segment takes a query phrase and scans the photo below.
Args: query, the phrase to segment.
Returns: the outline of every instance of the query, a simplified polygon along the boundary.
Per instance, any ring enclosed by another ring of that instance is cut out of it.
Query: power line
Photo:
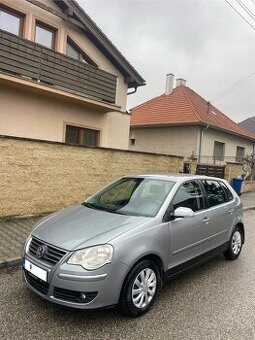
[[[229,87],[224,90],[220,92],[214,97],[212,101],[218,101],[222,99],[231,93],[239,88],[246,82],[251,78],[255,76],[255,70],[253,70],[253,71],[239,80]],[[244,20],[255,30],[255,26],[252,25],[236,8],[227,0],[224,1]],[[236,1],[255,22],[255,16],[241,0],[236,0]],[[252,1],[254,4],[255,6],[255,1],[253,0]]]
[[[227,0],[224,1],[240,16],[253,30],[255,30],[255,26],[252,25],[239,11]]]
[[[236,1],[244,10],[255,22],[255,16],[249,8],[240,0],[236,0]]]
[[[255,76],[255,70],[253,70],[253,71],[242,78],[236,82],[235,83],[224,90],[220,92],[214,97],[212,101],[218,101],[222,99],[228,95],[232,92],[238,89],[239,88],[251,78]]]

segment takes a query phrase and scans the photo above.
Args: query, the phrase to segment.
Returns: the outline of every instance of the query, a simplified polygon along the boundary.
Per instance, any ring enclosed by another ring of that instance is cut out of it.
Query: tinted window
[[[220,182],[219,182],[220,184],[223,188],[225,192],[226,196],[226,201],[231,201],[233,199],[233,195],[229,189],[225,184],[226,183]]]
[[[218,205],[223,203],[227,201],[226,194],[223,187],[218,183],[220,182],[208,180],[203,180],[202,182],[204,186],[205,191],[207,196],[207,199],[209,207],[217,206]]]
[[[202,194],[199,186],[197,182],[193,181],[189,181],[181,185],[173,199],[172,203],[173,205],[174,210],[179,207],[186,207],[192,209],[194,212],[200,210],[204,208],[204,203]]]

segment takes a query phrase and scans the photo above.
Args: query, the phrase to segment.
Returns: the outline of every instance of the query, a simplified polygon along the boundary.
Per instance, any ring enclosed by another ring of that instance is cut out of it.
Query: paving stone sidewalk
[[[25,241],[34,225],[41,217],[36,217],[16,219],[6,220],[0,220],[0,269],[7,266],[15,265],[20,263],[21,252]]]
[[[0,220],[0,269],[7,266],[15,265],[20,264],[21,251],[25,241],[34,225],[43,216],[35,216],[35,217],[5,220],[6,219]],[[244,210],[255,209],[255,192],[248,193],[242,194],[241,198],[243,204]]]

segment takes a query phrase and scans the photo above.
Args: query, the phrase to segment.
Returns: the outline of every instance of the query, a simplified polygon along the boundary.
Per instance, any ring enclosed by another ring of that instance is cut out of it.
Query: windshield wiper
[[[82,202],[84,203],[80,203],[86,207],[97,210],[101,210],[101,207],[95,205],[87,202]]]
[[[124,213],[120,212],[117,211],[109,207],[100,205],[96,205],[86,202],[84,202],[81,204],[89,208],[97,210],[107,211],[107,212],[119,214],[124,215]]]

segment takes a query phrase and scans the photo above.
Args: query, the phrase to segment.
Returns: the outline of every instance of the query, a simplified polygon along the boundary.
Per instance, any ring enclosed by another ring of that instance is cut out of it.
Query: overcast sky
[[[147,85],[139,88],[136,94],[129,96],[128,109],[165,92],[165,74],[170,73],[187,80],[187,85],[213,104],[235,121],[239,122],[255,114],[255,32],[224,0],[160,0],[77,0],[85,11],[90,16],[141,75],[146,81]],[[252,73],[254,73],[241,87],[222,98],[216,99],[219,94],[234,84]],[[241,0],[251,11],[255,16],[255,0]],[[227,0],[243,14],[236,0]],[[255,21],[246,14],[246,18],[255,26]]]

